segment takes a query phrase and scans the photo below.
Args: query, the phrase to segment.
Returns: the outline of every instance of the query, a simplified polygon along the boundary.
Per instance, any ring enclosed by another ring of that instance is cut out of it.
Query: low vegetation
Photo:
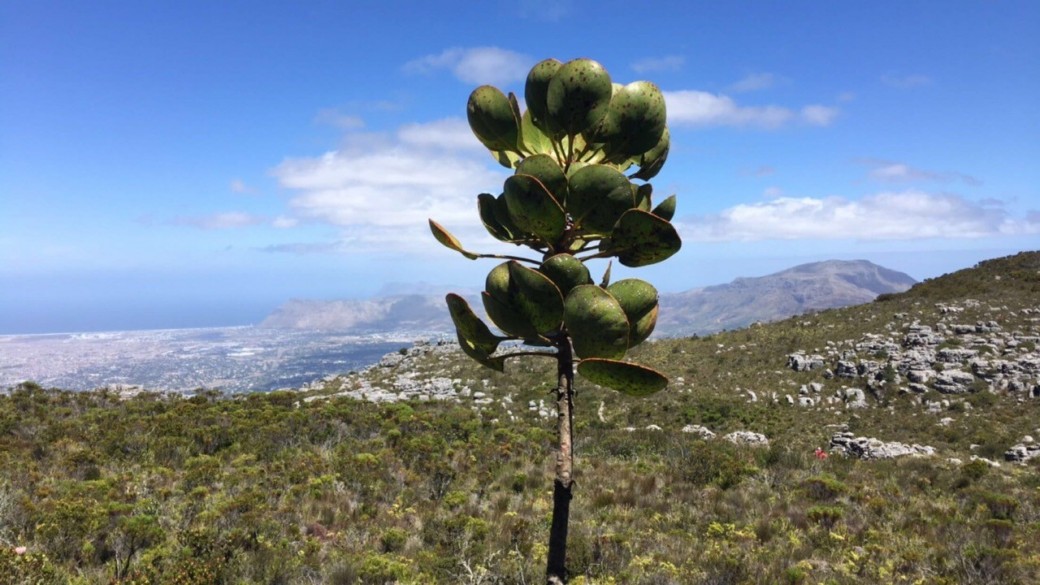
[[[535,583],[542,579],[552,503],[554,421],[540,413],[540,403],[551,403],[551,365],[533,363],[499,375],[449,351],[344,377],[317,391],[226,396],[210,391],[187,397],[144,393],[129,398],[110,391],[75,393],[25,383],[0,396],[0,583],[238,584]],[[1040,334],[1040,254],[1031,253],[985,263],[864,305],[706,337],[650,342],[636,350],[636,359],[670,374],[672,387],[641,401],[587,384],[576,385],[576,482],[583,496],[574,502],[567,563],[572,583],[629,584],[849,583],[1026,584],[1040,582],[1040,457],[1021,465],[1003,462],[1003,452],[1027,434],[1038,435],[1040,402],[1026,393],[978,386],[958,395],[898,391],[899,377],[891,373],[888,391],[869,394],[866,408],[791,406],[782,398],[815,381],[830,395],[850,381],[787,368],[788,354],[854,346],[865,334],[904,330],[910,323],[996,323],[1026,338]],[[374,403],[338,394],[362,377],[375,386],[391,380],[406,368],[415,377],[438,375],[468,389],[462,399]],[[935,456],[864,461],[828,451],[831,436],[842,429],[864,436],[933,446]],[[739,429],[767,435],[769,446],[735,445],[720,437]],[[1038,350],[1027,341],[998,351],[1005,360],[1033,356]],[[705,439],[683,428],[702,424],[721,438]]]

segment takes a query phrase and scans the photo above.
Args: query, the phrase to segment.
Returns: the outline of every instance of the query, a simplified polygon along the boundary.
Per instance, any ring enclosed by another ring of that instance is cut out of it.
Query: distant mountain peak
[[[795,266],[766,276],[737,278],[731,283],[662,296],[661,320],[657,332],[664,335],[706,334],[726,329],[738,329],[756,322],[769,322],[811,311],[842,307],[869,302],[880,294],[906,291],[917,282],[909,275],[877,265],[866,260],[827,260]]]

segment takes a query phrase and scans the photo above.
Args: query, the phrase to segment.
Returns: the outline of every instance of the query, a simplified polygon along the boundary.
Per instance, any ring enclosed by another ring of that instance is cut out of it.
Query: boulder
[[[966,393],[971,391],[971,386],[975,379],[974,375],[968,372],[957,370],[945,370],[938,373],[933,383],[933,387],[938,391],[945,394],[957,394]]]
[[[843,390],[841,396],[845,403],[846,408],[854,409],[861,408],[865,408],[868,406],[864,391],[858,388],[848,388]]]
[[[716,435],[712,430],[700,425],[686,425],[681,429],[683,433],[693,434],[698,437],[704,439],[713,439]]]
[[[800,352],[788,355],[788,367],[797,372],[821,369],[825,367],[825,362],[823,356],[817,355],[806,355]]]
[[[1025,463],[1036,457],[1040,457],[1040,444],[1034,443],[1027,443],[1023,442],[1013,446],[1005,452],[1004,456],[1007,461],[1015,463]]]
[[[723,436],[724,439],[736,445],[761,446],[769,446],[769,439],[763,434],[747,431],[736,431]]]

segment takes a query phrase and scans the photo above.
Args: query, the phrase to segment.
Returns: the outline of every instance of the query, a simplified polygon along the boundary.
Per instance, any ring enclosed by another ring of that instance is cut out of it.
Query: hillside
[[[982,263],[867,303],[701,337],[660,340],[641,345],[635,358],[668,372],[673,384],[654,396],[638,400],[580,382],[576,399],[576,483],[567,563],[577,584],[849,583],[1029,584],[1040,582],[1040,459],[1034,438],[1040,435],[1040,253],[1032,252]],[[212,392],[191,398],[145,394],[124,400],[111,393],[69,393],[26,385],[0,398],[0,573],[13,583],[109,583],[114,576],[133,583],[534,583],[543,570],[552,473],[553,414],[547,404],[554,363],[511,359],[505,375],[481,368],[449,344],[421,344],[386,356],[379,365],[301,390],[224,398]]]

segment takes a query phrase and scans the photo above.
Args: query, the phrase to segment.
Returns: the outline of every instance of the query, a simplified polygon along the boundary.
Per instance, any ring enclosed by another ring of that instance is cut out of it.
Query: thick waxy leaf
[[[539,272],[521,265],[514,261],[499,264],[489,273],[485,283],[485,292],[482,296],[487,314],[498,327],[513,336],[535,341],[544,333],[550,333],[558,330],[562,322],[563,302],[562,294],[552,281]]]
[[[531,111],[529,108],[521,117],[521,136],[520,140],[522,149],[527,155],[544,154],[549,154],[553,153],[552,141],[546,134],[533,123]]]
[[[629,341],[630,347],[634,347],[648,338],[656,325],[658,310],[658,292],[651,284],[639,279],[624,279],[610,285],[607,289],[618,301],[630,322]]]
[[[634,182],[632,184],[634,191],[634,200],[636,204],[635,208],[640,210],[649,211],[652,203],[652,184],[647,183],[637,186]]]
[[[501,150],[499,151],[492,151],[491,156],[502,166],[508,169],[515,169],[521,159],[519,154],[510,150]]]
[[[580,358],[599,357],[618,359],[624,356],[628,348],[629,324],[624,312],[617,300],[603,288],[591,284],[576,287],[569,293],[564,303],[564,323],[572,338],[575,352]]]
[[[566,229],[566,216],[563,209],[540,181],[529,175],[518,174],[507,178],[504,184],[504,196],[509,214],[515,225],[525,232],[536,235],[551,246],[557,242]]]
[[[609,74],[598,62],[588,59],[576,59],[566,63],[552,76],[546,96],[547,118],[551,127],[562,129],[565,134],[572,136],[593,128],[601,121],[609,108],[612,92],[612,85]]]
[[[539,334],[548,334],[557,331],[562,324],[563,314],[563,297],[558,287],[546,276],[538,271],[524,266],[514,261],[508,264],[509,274],[512,285],[512,298],[523,314]]]
[[[499,300],[485,290],[481,295],[486,314],[496,326],[510,336],[523,339],[536,338],[538,334],[531,323],[525,318],[518,308],[514,308]]]
[[[514,242],[521,241],[531,236],[519,228],[513,221],[509,213],[504,194],[501,194],[495,198],[495,204],[492,210],[494,217],[503,228],[510,233]]]
[[[575,224],[586,231],[603,234],[609,233],[622,214],[636,206],[631,182],[621,172],[607,165],[589,165],[573,173],[569,178],[568,211],[571,215]]]
[[[577,371],[583,377],[596,384],[613,389],[630,396],[641,397],[653,394],[667,387],[669,381],[667,377],[653,369],[636,364],[608,359],[585,359],[578,364]]]
[[[436,222],[430,219],[429,224],[432,232],[434,236],[442,245],[460,253],[467,258],[472,260],[476,259],[480,256],[464,249],[458,239]]]
[[[473,359],[490,368],[500,371],[504,371],[504,357],[491,358],[491,354],[496,350],[502,338],[494,335],[487,326],[476,315],[465,300],[460,296],[452,293],[447,295],[446,299],[451,317],[455,326],[459,343],[464,352]]]
[[[677,200],[676,196],[673,194],[664,200],[653,209],[652,213],[664,220],[669,221],[673,218],[675,212]]]
[[[509,242],[513,241],[513,235],[499,222],[494,213],[497,202],[496,197],[490,194],[485,193],[478,195],[478,210],[482,223],[490,234],[497,239],[504,242]]]
[[[550,127],[547,122],[547,100],[548,90],[551,80],[564,64],[556,59],[547,59],[535,65],[530,71],[525,84],[525,100],[533,125],[540,129],[544,134],[550,137],[558,137],[560,130],[556,127]]]
[[[479,87],[472,92],[467,103],[467,116],[471,129],[479,140],[490,150],[495,152],[516,149],[520,130],[520,119],[509,98],[498,89],[489,85]]]
[[[554,282],[563,295],[567,295],[572,289],[579,285],[592,284],[592,280],[588,268],[579,260],[570,254],[562,253],[553,256],[545,260],[539,270]]]
[[[610,241],[610,250],[617,254],[619,262],[625,266],[636,267],[648,265],[663,261],[678,252],[681,247],[681,239],[671,223],[651,213],[639,210],[631,210],[624,213],[613,231]]]
[[[566,202],[568,183],[565,174],[557,161],[551,156],[544,154],[538,154],[527,157],[517,166],[516,174],[530,175],[538,180],[561,206]]]
[[[659,142],[654,148],[639,156],[636,162],[640,165],[640,170],[632,175],[632,177],[646,181],[651,179],[659,173],[665,162],[669,153],[670,147],[670,132],[666,126]]]
[[[607,111],[595,133],[596,140],[604,143],[604,148],[612,160],[623,160],[640,155],[654,148],[659,143],[666,125],[666,113],[664,96],[655,84],[645,81],[638,81],[626,85],[613,94]]]

